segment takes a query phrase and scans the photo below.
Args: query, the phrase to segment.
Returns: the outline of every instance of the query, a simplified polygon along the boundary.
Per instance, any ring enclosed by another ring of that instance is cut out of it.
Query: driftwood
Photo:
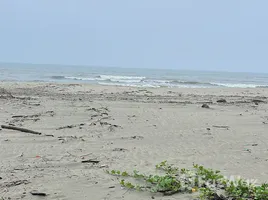
[[[35,191],[31,191],[30,193],[35,196],[47,196],[47,194],[42,192]]]
[[[265,101],[257,99],[253,99],[252,102],[255,103],[267,103]]]
[[[27,116],[25,115],[14,115],[16,116],[12,116],[12,118],[22,118]]]
[[[28,133],[39,135],[42,135],[40,134],[42,133],[31,130],[23,128],[13,126],[3,125],[2,124],[1,128],[6,129],[16,130],[19,131],[23,132]]]
[[[54,135],[50,134],[45,134],[45,136],[52,137],[54,137]]]

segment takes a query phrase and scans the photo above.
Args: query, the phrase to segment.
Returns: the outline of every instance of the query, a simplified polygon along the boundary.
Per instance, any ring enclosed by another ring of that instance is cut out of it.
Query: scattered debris
[[[110,123],[106,122],[100,122],[102,121],[99,122],[101,126],[106,125],[112,125]]]
[[[24,101],[23,104],[31,106],[40,106],[41,105],[40,102],[36,103],[37,102],[30,102]]]
[[[215,125],[212,127],[217,128],[229,129],[229,126],[219,126]]]
[[[80,139],[81,141],[85,141],[82,136],[78,138],[77,136],[60,136],[59,135],[58,140],[62,141],[62,143],[64,143],[68,141],[69,138],[70,140],[73,139],[73,140],[76,139]]]
[[[245,149],[246,152],[247,150],[247,152],[251,153],[251,149]]]
[[[36,118],[41,116],[40,112],[39,114],[29,115],[15,115],[11,117],[13,118]]]
[[[22,184],[26,184],[24,185],[31,183],[27,180],[19,180],[15,181],[7,182],[0,184],[0,187],[10,187],[17,186]]]
[[[205,104],[204,105],[203,103],[202,108],[206,108],[209,109],[210,108],[209,105]]]
[[[50,134],[46,134],[43,136],[54,137],[54,135]]]
[[[86,111],[94,111],[98,113],[105,113],[108,114],[105,112],[109,112],[109,111],[108,107],[102,107],[98,108],[98,109],[93,107],[93,108],[86,109]]]
[[[12,94],[3,88],[0,88],[0,98],[3,99],[8,99],[15,98]]]
[[[90,159],[88,160],[84,160],[80,162],[82,163],[90,163],[97,164],[101,161]]]
[[[112,132],[116,130],[114,129],[120,127],[123,128],[121,126],[117,125],[113,125],[111,124],[108,128],[109,131]]]
[[[15,130],[28,133],[39,135],[42,135],[40,134],[42,133],[31,130],[23,128],[21,128],[13,126],[2,125],[1,127],[4,129],[8,129]]]
[[[68,126],[63,126],[56,129],[57,130],[59,130],[69,128],[73,128],[77,126],[78,125],[66,125]]]
[[[217,103],[226,103],[228,102],[224,99],[221,99],[217,100]]]
[[[136,140],[144,139],[144,137],[142,136],[133,136],[129,137],[121,137],[121,139],[138,139]]]
[[[81,123],[77,125],[69,125],[60,127],[55,130],[59,130],[66,129],[69,128],[67,129],[73,128],[79,126],[84,126],[85,124],[86,123]]]
[[[54,111],[47,111],[46,114],[49,114],[52,118],[55,114],[55,112]]]
[[[123,152],[127,151],[127,149],[121,148],[116,148],[112,150],[115,151],[123,151]]]
[[[255,103],[266,103],[266,101],[261,100],[257,99],[253,99],[252,102]]]
[[[133,136],[130,138],[135,139],[143,139],[145,137],[141,136]]]
[[[47,194],[42,192],[39,192],[35,190],[33,191],[30,192],[30,193],[35,196],[47,196]]]

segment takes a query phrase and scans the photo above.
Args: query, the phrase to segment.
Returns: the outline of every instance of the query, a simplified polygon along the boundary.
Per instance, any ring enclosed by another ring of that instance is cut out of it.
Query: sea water
[[[146,69],[138,68],[134,69],[128,68],[104,67],[90,66],[50,65],[28,64],[22,64],[0,63],[0,80],[5,81],[28,82],[26,81],[51,82],[75,82],[92,84],[113,85],[140,87],[170,87],[193,88],[231,87],[246,88],[268,87],[268,74],[256,73],[219,72],[213,71],[197,71],[183,70],[161,69]]]

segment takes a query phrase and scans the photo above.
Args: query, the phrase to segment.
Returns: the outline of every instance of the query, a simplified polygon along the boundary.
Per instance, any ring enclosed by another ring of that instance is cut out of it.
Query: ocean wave
[[[217,84],[213,83],[205,82],[191,81],[186,81],[172,80],[171,83],[177,84],[181,85],[179,84],[188,85],[194,85],[192,86],[196,85],[209,86],[213,87],[218,86]]]
[[[157,88],[162,87],[158,85],[144,84],[135,84],[119,83],[115,83],[109,82],[111,83],[103,82],[98,82],[98,84],[103,85],[119,86],[135,87],[142,87],[142,88],[146,87],[153,88]]]
[[[257,86],[257,88],[268,88],[268,85],[263,85],[261,86]]]
[[[81,77],[76,77],[68,76],[64,78],[67,79],[78,80],[83,81],[92,81],[96,80],[93,78]]]
[[[49,78],[53,79],[57,79],[55,80],[60,79],[65,79],[65,76],[52,76]]]
[[[123,76],[107,75],[100,75],[95,77],[105,80],[141,80],[146,79],[146,77],[140,76]]]
[[[98,75],[100,76],[96,76],[95,79],[99,81],[117,82],[120,83],[137,83],[141,82],[146,79],[146,77],[134,76],[123,76],[107,75]]]
[[[268,86],[262,85],[251,84],[243,83],[213,83],[220,87],[236,88],[257,88],[268,87]]]
[[[212,88],[218,87],[239,88],[268,88],[268,85],[261,85],[242,83],[231,83],[211,82],[187,81],[182,80],[170,79],[157,79],[147,78],[143,76],[127,76],[105,75],[101,75],[88,77],[80,76],[64,76],[57,75],[49,77],[54,80],[63,80],[84,81],[88,81],[92,83],[100,84],[105,85],[116,85],[120,86],[141,87],[168,87],[191,88]]]

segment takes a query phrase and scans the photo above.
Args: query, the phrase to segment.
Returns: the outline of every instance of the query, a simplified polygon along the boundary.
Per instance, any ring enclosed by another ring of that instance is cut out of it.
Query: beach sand
[[[153,195],[155,199],[193,199],[194,195],[178,194],[171,196],[165,196],[143,192],[129,191],[121,187],[116,177],[107,174],[105,170],[117,169],[131,171],[135,169],[141,172],[154,172],[155,165],[164,160],[181,168],[186,167],[191,169],[193,162],[220,171],[228,177],[233,176],[241,176],[248,179],[256,179],[260,182],[268,181],[268,112],[268,89],[263,88],[253,89],[222,88],[208,89],[170,88],[139,88],[77,84],[35,83],[16,83],[2,82],[0,92],[0,115],[1,125],[11,125],[30,129],[43,133],[39,135],[4,129],[0,130],[0,178],[0,197],[15,199],[41,199],[37,196],[33,196],[30,192],[34,190],[48,194],[44,199],[73,200],[84,200],[88,199],[99,200],[119,199],[140,200],[151,199]],[[81,162],[90,158],[100,162],[96,164]],[[208,104],[210,108],[201,108],[204,103]],[[225,99],[227,103],[217,103],[221,99]]]

